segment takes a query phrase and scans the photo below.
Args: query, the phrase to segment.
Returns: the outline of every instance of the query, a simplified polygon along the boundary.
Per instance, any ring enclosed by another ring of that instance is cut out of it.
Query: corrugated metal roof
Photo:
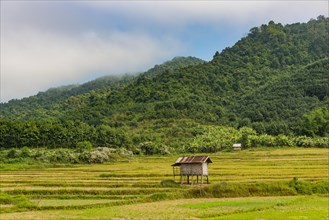
[[[185,157],[180,157],[176,160],[175,164],[172,164],[172,166],[180,166],[182,164],[187,164],[204,163],[212,163],[211,158],[210,160],[209,156],[189,156]]]

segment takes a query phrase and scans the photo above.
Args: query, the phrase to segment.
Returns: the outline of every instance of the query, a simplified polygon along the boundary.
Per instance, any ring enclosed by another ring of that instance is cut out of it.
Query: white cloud
[[[57,86],[72,83],[76,83],[84,79],[107,74],[116,74],[146,70],[164,57],[168,58],[174,56],[180,48],[177,42],[169,38],[155,39],[145,33],[135,32],[127,32],[129,33],[118,32],[104,33],[101,35],[96,32],[91,31],[79,34],[69,35],[62,33],[57,33],[31,29],[27,29],[3,35],[3,43],[1,61],[1,100],[6,101],[12,98],[18,98],[30,95],[53,86]]]
[[[0,1],[1,5],[1,102],[7,101],[12,98],[19,98],[35,94],[50,87],[80,82],[86,79],[91,79],[102,74],[113,74],[142,71],[158,63],[192,50],[191,48],[202,47],[202,43],[188,41],[189,34],[199,34],[197,30],[191,30],[190,24],[202,24],[205,29],[220,30],[223,25],[231,25],[234,30],[242,27],[244,31],[272,20],[283,23],[304,22],[321,14],[327,15],[328,1],[34,1],[30,1]],[[202,36],[208,33],[202,33],[198,39],[202,40]],[[215,47],[210,53],[220,49]],[[207,42],[210,46],[213,42]]]

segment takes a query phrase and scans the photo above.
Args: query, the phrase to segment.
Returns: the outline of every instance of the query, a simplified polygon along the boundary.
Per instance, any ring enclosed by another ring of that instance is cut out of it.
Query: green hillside
[[[282,26],[271,21],[266,25],[252,28],[247,36],[238,41],[234,46],[215,53],[213,60],[207,62],[191,57],[178,57],[161,65],[157,65],[148,71],[134,76],[106,77],[80,85],[51,89],[34,96],[1,104],[0,117],[1,133],[0,146],[7,148],[25,146],[74,147],[78,142],[87,141],[95,146],[124,147],[138,152],[159,153],[159,149],[184,151],[200,140],[205,147],[211,140],[207,142],[204,135],[216,131],[238,132],[236,137],[229,140],[234,141],[243,141],[243,129],[249,128],[249,134],[260,135],[282,135],[291,136],[304,135],[312,137],[329,137],[329,44],[329,18],[320,16],[305,23],[299,23]]]
[[[11,100],[7,103],[0,103],[1,109],[0,111],[1,115],[7,118],[24,120],[35,119],[36,117],[40,120],[49,119],[58,119],[62,114],[58,114],[53,111],[58,110],[66,110],[57,108],[60,107],[65,108],[66,105],[75,104],[74,102],[85,102],[84,98],[104,93],[109,94],[133,83],[136,79],[138,75],[153,77],[166,71],[170,71],[171,72],[184,67],[191,66],[203,63],[205,62],[200,59],[192,57],[175,57],[175,58],[160,65],[156,65],[145,73],[133,75],[113,76],[105,76],[81,85],[74,85],[64,86],[57,88],[51,88],[44,92],[40,92],[36,95],[18,100]]]

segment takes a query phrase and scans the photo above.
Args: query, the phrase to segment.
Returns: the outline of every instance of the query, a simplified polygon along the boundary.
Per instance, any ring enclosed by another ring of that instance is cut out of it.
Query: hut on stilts
[[[198,185],[199,182],[199,176],[200,178],[201,184],[203,184],[203,178],[206,177],[206,181],[208,185],[209,181],[208,170],[208,164],[213,162],[212,161],[209,157],[210,156],[188,156],[186,157],[179,157],[173,165],[172,163],[174,179],[177,176],[181,177],[180,178],[180,182],[182,185],[184,177],[186,180],[187,184],[193,184],[195,180]]]

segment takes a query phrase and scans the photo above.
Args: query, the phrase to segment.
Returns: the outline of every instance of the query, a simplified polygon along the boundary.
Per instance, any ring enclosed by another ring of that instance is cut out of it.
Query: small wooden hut
[[[192,178],[191,181],[192,185],[193,183],[195,175],[196,177],[196,182],[198,185],[199,181],[199,175],[201,178],[201,184],[203,184],[203,177],[207,177],[207,184],[209,183],[208,172],[208,164],[212,162],[209,156],[190,156],[186,157],[179,157],[173,165],[172,163],[173,169],[173,174],[175,179],[175,176],[180,176],[180,181],[181,185],[183,182],[183,178],[187,178],[187,184],[190,184],[190,177]]]
[[[241,143],[235,143],[237,144],[233,144],[233,150],[236,151],[240,151],[242,147]]]

